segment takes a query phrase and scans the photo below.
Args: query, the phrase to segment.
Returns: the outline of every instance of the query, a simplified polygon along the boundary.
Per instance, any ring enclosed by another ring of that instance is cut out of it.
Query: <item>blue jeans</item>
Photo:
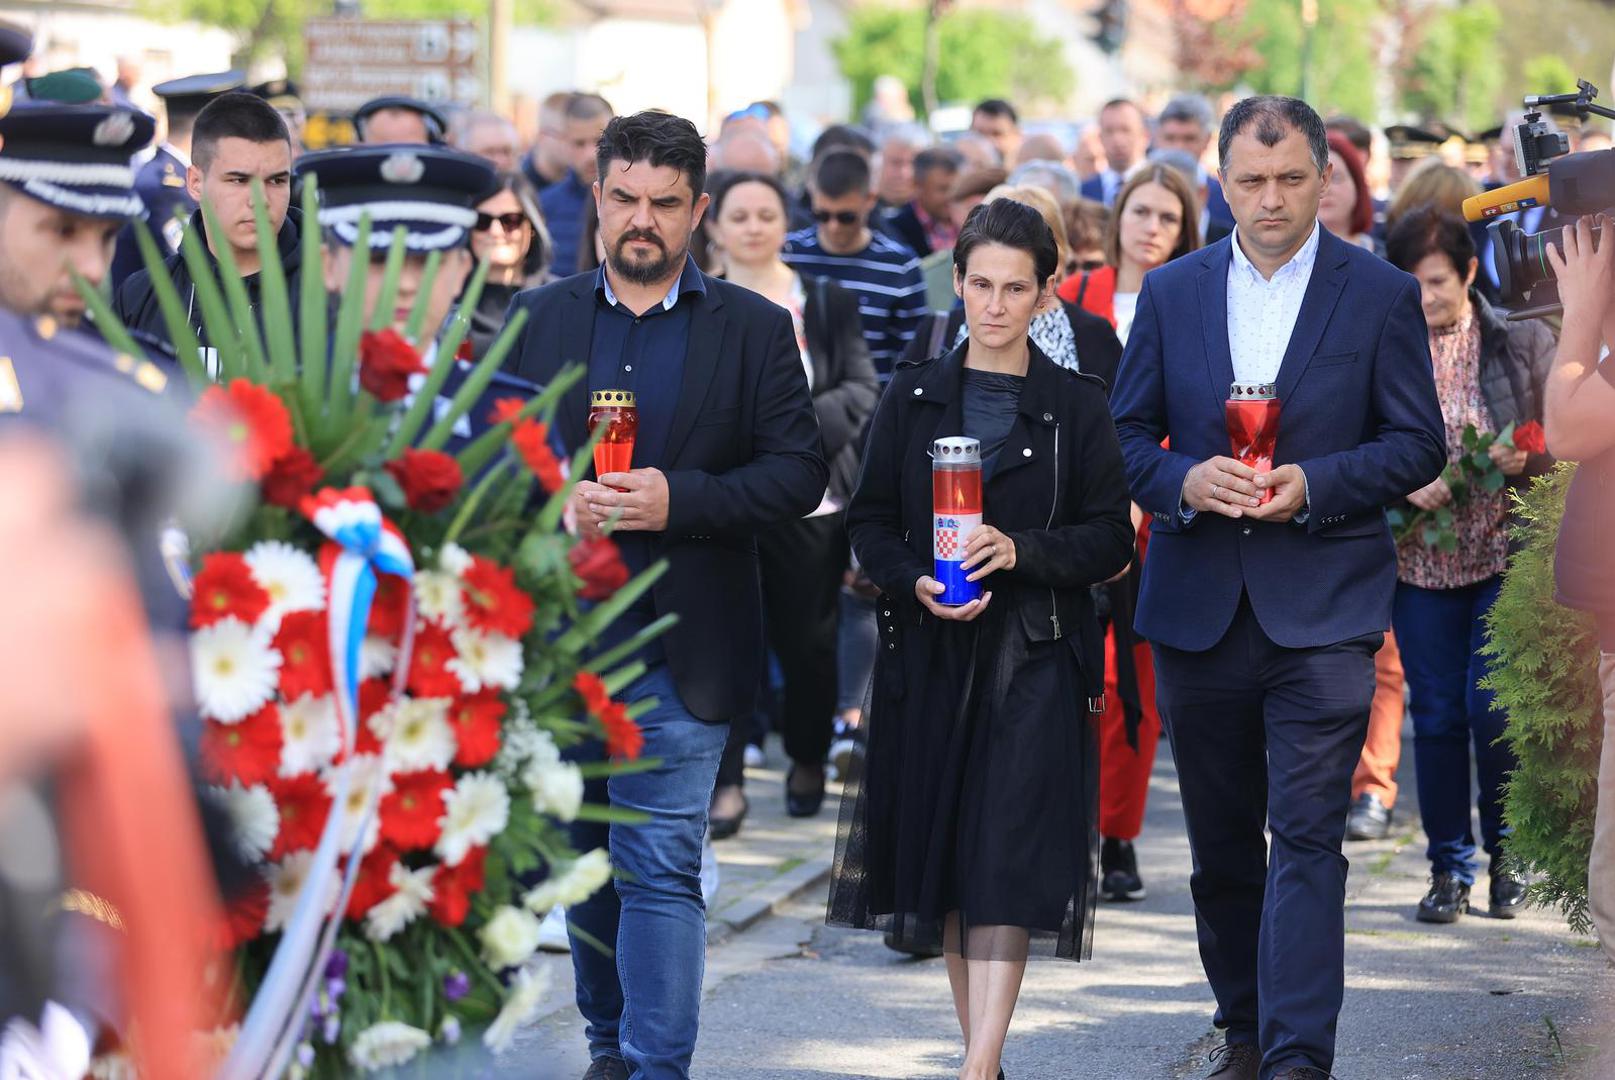
[[[1435,590],[1397,583],[1393,620],[1410,694],[1410,709],[1413,720],[1417,790],[1433,874],[1448,873],[1467,884],[1474,884],[1476,843],[1471,826],[1470,741],[1479,783],[1478,804],[1484,851],[1496,857],[1505,829],[1502,804],[1505,781],[1516,763],[1512,750],[1497,742],[1505,728],[1506,714],[1494,707],[1492,693],[1476,685],[1489,672],[1489,662],[1479,651],[1484,641],[1484,619],[1501,587],[1501,575],[1462,588]]]
[[[617,1057],[627,1062],[632,1080],[686,1080],[697,1036],[706,939],[705,913],[700,884],[702,844],[716,774],[729,726],[702,722],[685,710],[666,664],[657,664],[619,697],[628,703],[655,696],[659,704],[637,720],[645,737],[643,756],[662,762],[655,770],[588,782],[585,800],[649,814],[650,821],[632,826],[575,822],[570,837],[579,852],[607,846],[617,875],[615,882],[567,911],[569,922],[589,937],[616,949],[613,957],[575,933],[571,941],[578,1007],[586,1022],[590,1058]],[[598,745],[591,748],[595,760],[601,755]]]

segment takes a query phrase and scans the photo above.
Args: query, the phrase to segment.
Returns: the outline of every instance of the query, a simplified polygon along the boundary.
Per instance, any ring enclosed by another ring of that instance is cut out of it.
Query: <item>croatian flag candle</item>
[[[980,598],[982,592],[981,581],[966,581],[968,571],[962,568],[967,543],[973,531],[982,524],[982,473],[979,441],[973,438],[949,437],[936,440],[933,447],[933,536],[934,576],[946,589],[936,600],[942,605],[959,606]]]

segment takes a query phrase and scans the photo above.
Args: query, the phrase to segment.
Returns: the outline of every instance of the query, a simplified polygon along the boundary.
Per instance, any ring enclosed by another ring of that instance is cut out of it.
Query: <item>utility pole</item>
[[[927,9],[924,36],[923,62],[921,78],[921,96],[927,116],[935,112],[939,104],[936,87],[940,47],[940,21],[952,4],[952,0],[929,0]]]
[[[513,18],[514,0],[489,0],[488,37],[488,84],[487,103],[491,110],[502,115],[510,115],[510,100],[508,56],[509,42],[513,32]]]
[[[1319,17],[1318,0],[1300,0],[1300,8],[1302,27],[1301,68],[1299,97],[1311,104],[1312,78],[1312,59],[1315,28]]]

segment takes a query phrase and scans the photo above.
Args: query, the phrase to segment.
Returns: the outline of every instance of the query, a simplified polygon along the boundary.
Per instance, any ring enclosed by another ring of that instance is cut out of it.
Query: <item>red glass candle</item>
[[[1271,384],[1253,384],[1235,383],[1226,404],[1226,421],[1230,437],[1232,456],[1263,476],[1272,470],[1280,416],[1281,405]],[[1273,490],[1269,488],[1262,491],[1258,498],[1263,505],[1272,499]]]
[[[599,424],[605,424],[605,433],[595,445],[593,453],[597,478],[613,472],[628,472],[631,468],[638,423],[636,399],[633,391],[617,390],[597,390],[592,392],[588,424],[591,436]]]

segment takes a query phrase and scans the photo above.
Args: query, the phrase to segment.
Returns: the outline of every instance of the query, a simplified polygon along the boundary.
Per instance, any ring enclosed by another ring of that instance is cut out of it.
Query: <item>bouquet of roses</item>
[[[1397,545],[1414,537],[1428,547],[1448,553],[1457,551],[1458,539],[1454,524],[1454,507],[1463,504],[1475,488],[1492,493],[1502,490],[1508,480],[1491,456],[1493,445],[1533,453],[1546,453],[1545,433],[1540,423],[1534,420],[1521,425],[1511,423],[1498,433],[1481,433],[1472,425],[1467,425],[1461,437],[1463,453],[1443,471],[1442,476],[1453,496],[1451,503],[1431,509],[1393,507],[1387,514]]]
[[[546,429],[574,371],[536,395],[484,399],[522,321],[517,317],[478,364],[422,359],[424,305],[439,260],[432,256],[413,316],[402,330],[388,328],[405,248],[394,242],[373,320],[364,326],[364,259],[357,259],[331,326],[320,275],[305,273],[297,326],[270,226],[259,200],[262,311],[255,316],[227,247],[215,275],[194,231],[183,240],[208,338],[218,352],[217,381],[210,378],[178,297],[145,230],[138,237],[180,359],[198,396],[190,419],[214,435],[230,470],[257,494],[218,535],[191,537],[191,647],[203,775],[233,824],[238,856],[253,869],[254,886],[229,900],[214,994],[225,1003],[214,1042],[225,1075],[345,1075],[404,1064],[435,1044],[457,1044],[456,1058],[499,1050],[536,1007],[541,987],[525,965],[536,949],[539,920],[550,908],[584,900],[611,878],[607,853],[571,851],[562,825],[576,818],[633,822],[633,816],[582,803],[585,778],[654,765],[641,759],[637,714],[611,698],[643,671],[628,659],[673,621],[668,617],[606,653],[589,656],[590,642],[666,568],[659,564],[632,581],[609,539],[581,542],[563,528],[569,463],[556,459]],[[479,266],[434,356],[455,357],[487,271]],[[454,454],[446,451],[454,425],[483,400],[487,431]],[[304,189],[304,266],[321,265],[313,184]],[[587,738],[604,739],[611,761],[594,767],[563,762],[564,748]],[[85,293],[113,344],[138,352],[97,293]],[[451,374],[464,379],[450,399],[438,398]],[[361,222],[356,250],[367,251],[369,222]]]

